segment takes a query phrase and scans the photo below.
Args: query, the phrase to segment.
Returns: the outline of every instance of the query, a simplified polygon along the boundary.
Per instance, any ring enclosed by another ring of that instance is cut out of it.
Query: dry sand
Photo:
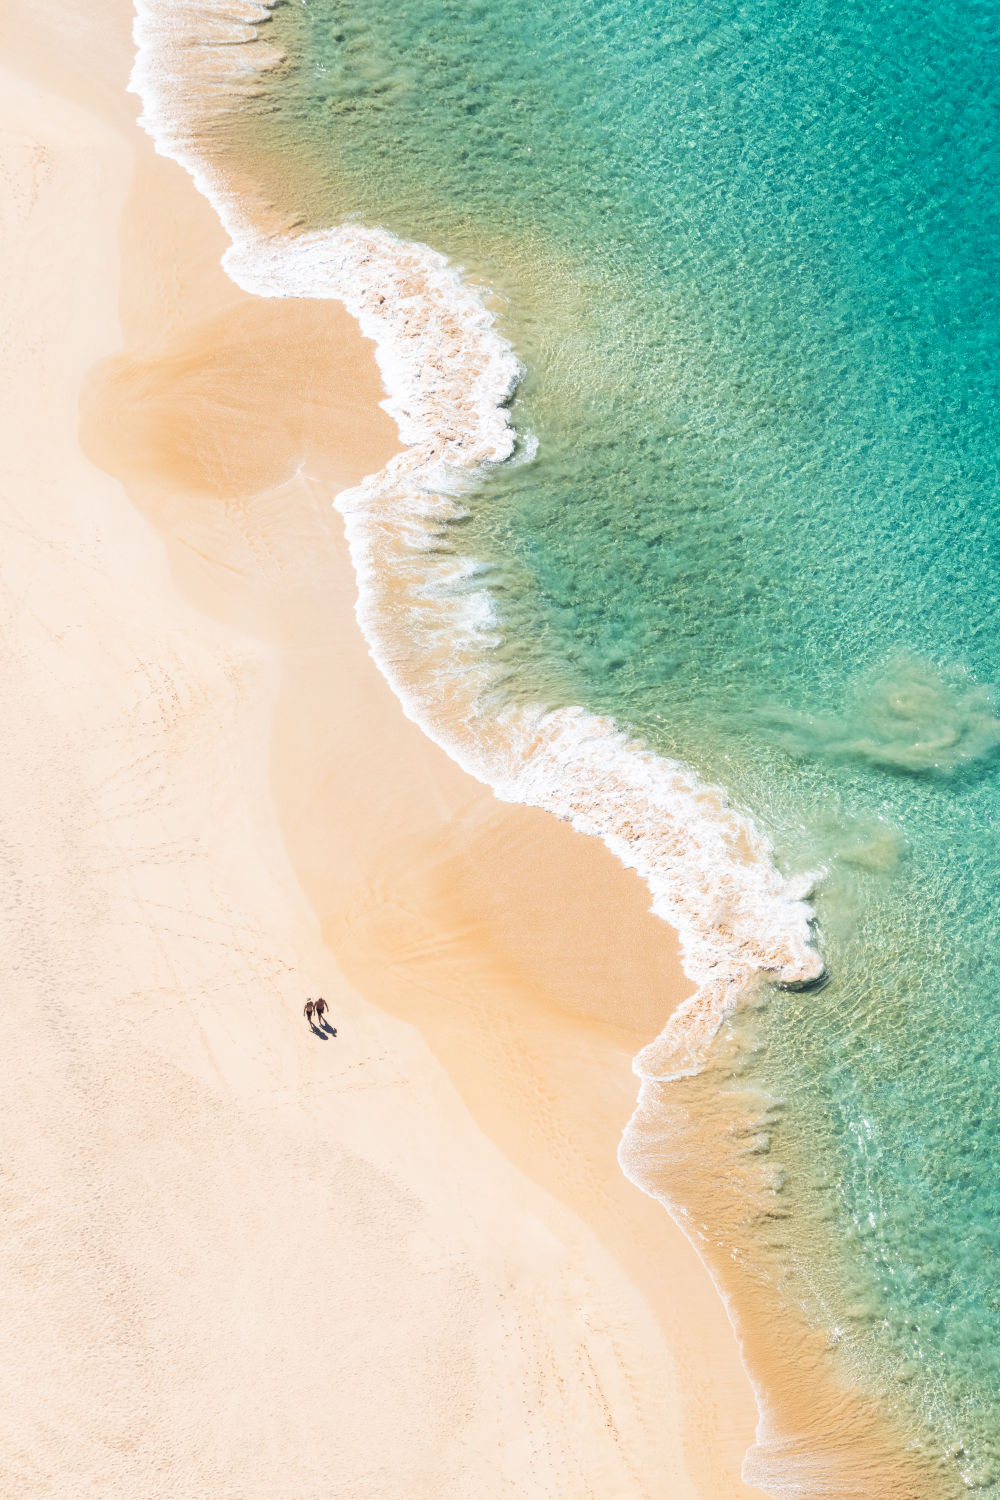
[[[757,1494],[738,1479],[757,1414],[724,1310],[701,1263],[664,1212],[622,1178],[614,1152],[636,1092],[629,1059],[685,991],[671,932],[647,914],[647,891],[600,847],[540,812],[502,807],[411,726],[366,654],[352,612],[354,588],[330,494],[380,466],[395,444],[370,349],[338,307],[254,302],[223,277],[221,229],[180,168],[155,156],[124,90],[131,52],[123,0],[13,0],[4,13],[0,171],[3,175],[3,691],[0,831],[5,869],[0,1288],[0,1492],[13,1497],[331,1500],[723,1499]],[[337,1038],[312,1036],[300,1013],[306,994],[328,998]]]

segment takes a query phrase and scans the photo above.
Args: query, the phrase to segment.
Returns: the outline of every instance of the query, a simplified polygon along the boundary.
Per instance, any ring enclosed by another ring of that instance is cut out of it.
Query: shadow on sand
[[[337,1034],[337,1029],[333,1027],[324,1019],[319,1026],[312,1020],[309,1021],[310,1028],[314,1036],[321,1040],[325,1041],[331,1038],[336,1038]]]

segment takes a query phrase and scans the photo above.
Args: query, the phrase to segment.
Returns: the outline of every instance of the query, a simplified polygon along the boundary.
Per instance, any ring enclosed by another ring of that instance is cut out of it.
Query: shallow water
[[[995,912],[1000,888],[996,588],[998,220],[997,6],[971,3],[635,4],[309,0],[279,6],[265,30],[287,59],[262,80],[255,103],[218,127],[287,216],[316,229],[348,216],[436,246],[502,294],[502,327],[528,368],[511,415],[540,441],[535,462],[493,473],[455,533],[455,550],[491,561],[510,696],[604,712],[729,791],[769,833],[784,867],[823,869],[815,901],[830,982],[819,991],[780,991],[740,1026],[739,1082],[780,1103],[772,1144],[794,1220],[787,1246],[801,1297],[853,1375],[918,1420],[933,1451],[955,1450],[952,1475],[1000,1491],[1000,1003]]]

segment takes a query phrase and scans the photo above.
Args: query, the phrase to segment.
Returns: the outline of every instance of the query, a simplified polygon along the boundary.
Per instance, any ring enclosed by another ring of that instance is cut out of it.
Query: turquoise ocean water
[[[461,552],[490,560],[512,696],[608,712],[650,744],[724,786],[770,835],[783,868],[823,871],[814,902],[830,981],[820,990],[775,993],[758,1013],[741,1076],[782,1105],[773,1151],[786,1170],[793,1245],[811,1314],[844,1341],[857,1376],[911,1416],[933,1451],[955,1454],[941,1482],[1000,1494],[1000,959],[998,953],[1000,762],[997,518],[1000,147],[997,0],[803,0],[803,4],[536,0],[285,0],[265,29],[286,56],[239,118],[269,196],[308,228],[354,218],[443,250],[502,296],[501,326],[527,367],[512,419],[540,440],[535,462],[492,474],[462,527]]]

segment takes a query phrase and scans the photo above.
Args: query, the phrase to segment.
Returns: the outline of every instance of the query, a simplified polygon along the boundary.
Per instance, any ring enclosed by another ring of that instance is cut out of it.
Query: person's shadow
[[[318,1026],[314,1020],[310,1018],[309,1022],[311,1030],[316,1037],[324,1041],[337,1037],[337,1029],[330,1024],[324,1017]]]

